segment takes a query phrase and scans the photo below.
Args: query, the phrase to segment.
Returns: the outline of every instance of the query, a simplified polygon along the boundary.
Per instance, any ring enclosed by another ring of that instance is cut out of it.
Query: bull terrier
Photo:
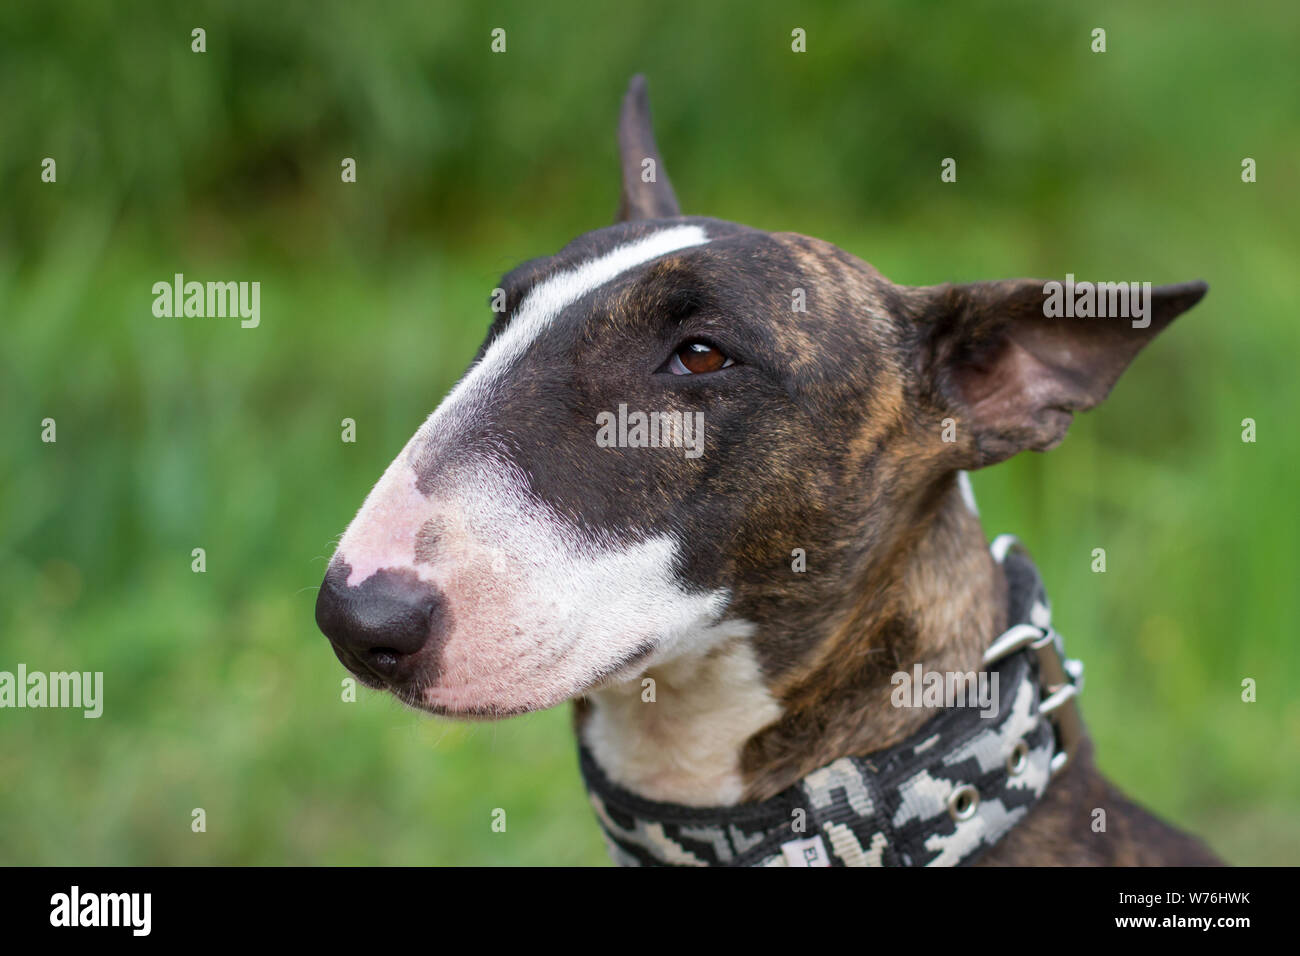
[[[652,133],[645,82],[636,76],[624,98],[619,128],[623,188],[617,222],[508,272],[496,293],[500,307],[470,368],[387,468],[341,539],[320,588],[315,618],[342,663],[362,682],[431,714],[463,719],[507,717],[574,701],[580,765],[611,852],[618,863],[707,865],[1198,864],[1217,862],[1205,847],[1131,803],[1097,772],[1076,708],[1082,669],[1064,656],[1039,578],[1021,547],[1007,536],[987,545],[965,472],[1061,443],[1073,414],[1098,405],[1142,346],[1207,292],[1202,281],[1146,289],[1134,316],[1060,314],[1060,284],[1028,279],[912,287],[892,283],[867,263],[819,239],[681,214]],[[965,705],[948,694],[900,693],[900,674],[952,690],[952,677],[996,690],[996,699]]]

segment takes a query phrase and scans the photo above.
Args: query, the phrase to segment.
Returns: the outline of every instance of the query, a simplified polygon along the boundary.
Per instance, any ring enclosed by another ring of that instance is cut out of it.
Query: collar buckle
[[[1078,709],[1077,698],[1082,689],[1083,671],[1082,662],[1065,658],[1061,637],[1048,626],[1038,639],[1028,645],[1035,651],[1039,667],[1039,676],[1044,696],[1038,710],[1052,722],[1056,738],[1056,748],[1051,761],[1051,775],[1054,780],[1071,762],[1084,735],[1082,720]]]
[[[986,667],[1028,647],[1034,651],[1037,659],[1042,696],[1038,711],[1051,722],[1055,734],[1056,746],[1051,762],[1051,776],[1054,780],[1068,765],[1073,758],[1084,735],[1083,725],[1076,701],[1083,685],[1083,663],[1065,657],[1062,639],[1050,626],[1040,627],[1029,624],[1017,624],[1001,635],[985,652],[983,662]]]

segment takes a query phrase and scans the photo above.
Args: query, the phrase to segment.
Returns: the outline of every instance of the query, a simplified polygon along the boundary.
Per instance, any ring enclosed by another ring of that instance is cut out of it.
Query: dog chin
[[[509,678],[500,678],[492,682],[497,688],[478,688],[466,686],[426,685],[377,685],[360,677],[367,686],[389,691],[401,702],[419,711],[456,720],[497,720],[549,709],[594,690],[634,680],[644,671],[647,659],[653,654],[653,648],[647,648],[571,686],[560,685],[536,689],[531,693],[501,694],[500,685],[509,683]]]
[[[495,721],[523,715],[548,708],[551,704],[508,706],[493,704],[474,706],[453,706],[430,702],[418,695],[395,694],[399,700],[420,712],[457,721]]]
[[[505,719],[551,708],[573,697],[577,694],[560,691],[540,697],[504,697],[478,693],[464,688],[435,687],[407,690],[400,688],[390,688],[391,692],[402,702],[419,711],[451,719],[468,721]]]

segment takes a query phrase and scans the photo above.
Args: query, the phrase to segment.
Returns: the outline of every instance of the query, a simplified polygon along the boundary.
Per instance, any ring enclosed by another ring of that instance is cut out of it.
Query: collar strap
[[[1015,538],[1003,534],[990,548],[1008,578],[1010,627],[990,646],[983,660],[987,672],[998,676],[996,712],[982,718],[980,707],[946,707],[901,744],[861,757],[843,757],[809,774],[787,790],[767,800],[722,807],[701,808],[646,800],[609,781],[585,747],[580,747],[580,767],[613,860],[621,865],[847,866],[941,866],[970,864],[1026,815],[1073,756],[1083,733],[1075,702],[1082,685],[1082,664],[1065,658],[1061,638],[1051,628],[1049,607],[1039,574]]]

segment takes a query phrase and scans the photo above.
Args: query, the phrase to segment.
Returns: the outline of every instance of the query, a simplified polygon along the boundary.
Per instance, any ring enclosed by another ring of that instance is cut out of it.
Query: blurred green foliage
[[[1295,863],[1300,855],[1300,726],[1295,468],[1298,94],[1296,4],[950,4],[908,2],[799,6],[773,0],[720,4],[408,3],[9,3],[0,8],[0,322],[0,668],[104,670],[107,706],[99,721],[71,711],[0,711],[0,863],[598,863],[606,859],[579,782],[565,709],[497,724],[458,725],[424,718],[377,694],[340,704],[341,669],[313,625],[315,591],[334,540],[392,456],[464,369],[488,323],[487,296],[501,272],[610,220],[618,200],[613,121],[629,74],[648,73],[665,160],[687,211],[826,237],[908,284],[1026,275],[1211,282],[1211,295],[1140,359],[1103,408],[1079,419],[1064,446],[974,476],[987,530],[1017,532],[1040,562],[1070,647],[1090,668],[1083,706],[1104,768],[1137,799],[1202,834],[1233,863]],[[231,320],[154,318],[150,286],[175,274],[262,282],[262,327],[249,332]],[[939,183],[939,161],[958,158],[958,183]],[[507,29],[507,54],[489,53],[491,28]],[[340,183],[342,157],[356,157],[359,182]],[[207,548],[207,574],[190,572],[191,548]],[[1090,573],[1092,548],[1107,548],[1108,573]],[[808,30],[808,53],[789,52],[794,26]],[[339,442],[342,418],[358,421],[357,444]],[[39,181],[43,157],[57,158],[57,184]],[[44,417],[58,420],[58,444],[39,441]],[[190,52],[191,28],[207,29],[207,53]],[[1258,703],[1241,703],[1242,678],[1258,680]],[[191,808],[207,810],[207,833],[190,833]],[[1090,31],[1107,29],[1108,52],[1090,53]],[[1258,183],[1240,181],[1245,156],[1258,160]],[[1258,421],[1258,443],[1240,441],[1244,417]],[[490,831],[494,807],[508,810],[507,832]]]

